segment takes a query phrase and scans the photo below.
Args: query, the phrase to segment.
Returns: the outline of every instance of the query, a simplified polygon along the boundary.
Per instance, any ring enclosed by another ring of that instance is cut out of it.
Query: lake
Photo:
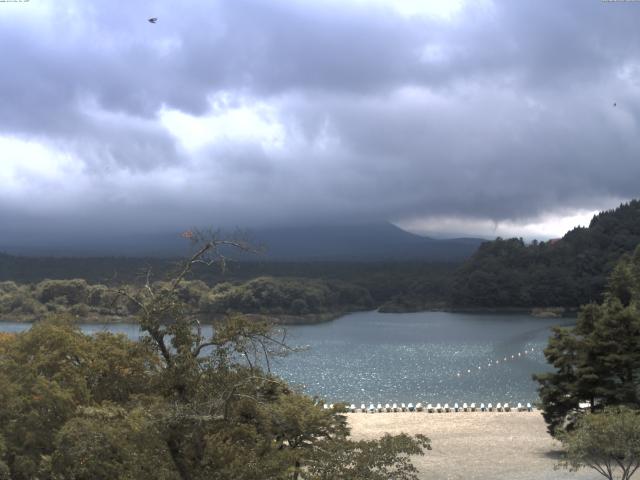
[[[329,402],[344,401],[357,404],[405,402],[439,403],[486,402],[533,402],[537,400],[536,383],[531,380],[531,374],[550,370],[542,353],[553,325],[572,325],[575,321],[571,319],[541,319],[525,315],[503,314],[466,314],[442,312],[425,312],[401,314],[382,314],[374,311],[350,314],[328,323],[287,327],[289,345],[309,347],[305,350],[273,361],[272,368],[277,374],[302,388],[309,394],[320,396]],[[136,324],[82,324],[81,329],[87,333],[107,330],[138,338],[140,334]],[[28,324],[0,322],[0,331],[17,332],[29,328]]]

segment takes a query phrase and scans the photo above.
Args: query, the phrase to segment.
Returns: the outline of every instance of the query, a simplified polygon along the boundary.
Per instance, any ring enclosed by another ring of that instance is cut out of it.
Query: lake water
[[[405,314],[383,314],[376,312],[362,312],[347,315],[329,323],[288,327],[288,343],[295,346],[308,346],[307,350],[274,360],[272,368],[280,376],[304,389],[308,394],[320,396],[330,402],[341,401],[359,404],[405,402],[454,403],[487,402],[533,402],[537,400],[536,383],[531,380],[531,374],[549,370],[542,353],[553,325],[571,325],[572,319],[541,319],[523,315],[467,314],[436,312],[425,312]],[[85,324],[80,327],[86,334],[106,330],[138,338],[140,334],[138,326],[130,324]],[[17,332],[29,328],[28,324],[0,322],[0,331]]]

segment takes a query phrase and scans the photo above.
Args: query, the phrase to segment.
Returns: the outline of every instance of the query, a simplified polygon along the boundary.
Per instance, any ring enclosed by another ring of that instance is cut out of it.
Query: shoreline
[[[277,325],[310,325],[330,322],[345,315],[357,312],[335,312],[329,313],[302,315],[280,315],[258,314],[249,313],[247,314],[239,314],[258,321],[270,321]],[[100,315],[95,314],[81,317],[75,316],[76,323],[87,324],[137,324],[136,317],[132,316]],[[43,319],[39,316],[13,316],[9,318],[0,317],[0,322],[27,324],[35,323]],[[216,316],[210,316],[206,319],[201,319],[202,325],[211,325],[226,316],[217,314]]]
[[[385,310],[381,307],[370,311],[375,311],[382,314],[393,314],[439,312],[470,314],[491,314],[506,315],[511,314],[528,315],[535,318],[571,318],[577,316],[578,310],[573,308],[557,307],[542,308],[500,307],[495,308],[485,307],[452,308],[446,307],[436,307],[422,310],[392,311]],[[272,322],[277,325],[311,325],[329,322],[350,314],[362,312],[362,309],[357,311],[343,311],[301,315],[281,314],[274,314],[238,313],[251,319]],[[133,324],[137,323],[135,316],[124,316],[91,314],[83,317],[76,317],[77,323],[94,324],[123,324],[128,323]],[[22,315],[9,318],[0,317],[0,322],[29,323],[35,323],[43,318],[39,316],[26,316]],[[201,319],[201,324],[210,325],[225,317],[225,315],[216,315]]]

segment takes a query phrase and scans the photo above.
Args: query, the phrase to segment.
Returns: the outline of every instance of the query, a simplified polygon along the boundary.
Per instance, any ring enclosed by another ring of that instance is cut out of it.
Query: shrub
[[[89,292],[89,288],[86,281],[82,279],[75,279],[71,280],[46,280],[40,283],[37,290],[40,302],[47,303],[56,298],[63,297],[66,303],[70,305],[87,302],[87,297]]]

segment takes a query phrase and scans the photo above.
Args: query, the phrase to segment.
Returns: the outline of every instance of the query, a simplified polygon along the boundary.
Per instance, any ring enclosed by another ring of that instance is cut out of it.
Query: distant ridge
[[[434,261],[460,261],[470,256],[484,240],[475,238],[449,239],[442,240],[419,236],[403,230],[390,223],[348,226],[318,226],[273,228],[256,231],[255,236],[258,243],[263,243],[266,249],[265,258],[275,260],[306,260],[359,261],[406,260],[416,259]]]
[[[438,239],[419,236],[403,230],[390,223],[360,225],[320,225],[264,228],[247,232],[247,239],[254,244],[265,248],[259,259],[267,261],[373,261],[418,260],[444,262],[457,262],[468,258],[484,240],[476,238]],[[189,244],[177,232],[173,234],[141,235],[135,236],[79,240],[74,238],[74,243],[60,241],[46,245],[0,246],[0,251],[13,255],[31,256],[82,257],[145,257],[168,258],[185,256],[189,250]],[[256,257],[229,252],[233,256],[242,259],[256,259]]]

